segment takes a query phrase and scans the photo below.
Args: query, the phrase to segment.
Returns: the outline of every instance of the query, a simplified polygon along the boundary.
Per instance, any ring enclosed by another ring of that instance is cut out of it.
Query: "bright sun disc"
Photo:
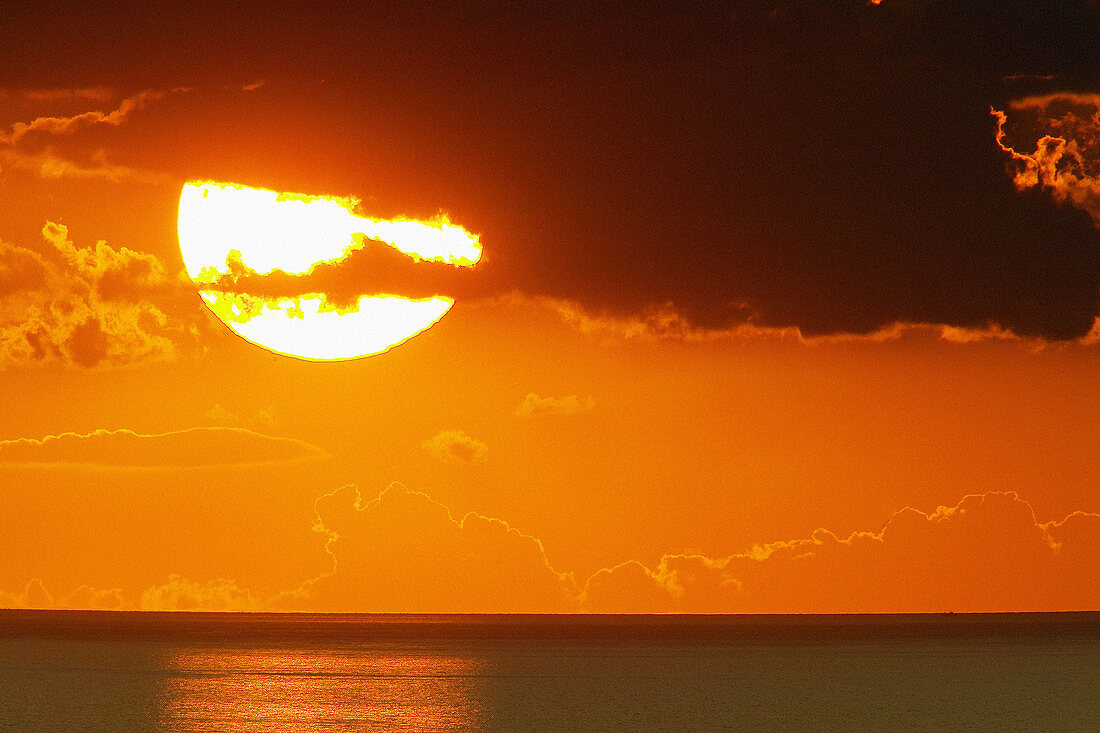
[[[382,241],[417,261],[426,260],[470,268],[480,259],[481,247],[477,236],[441,217],[429,221],[375,219],[356,214],[357,199],[282,193],[227,183],[192,181],[184,185],[179,206],[178,230],[181,253],[188,272],[209,308],[235,333],[271,351],[309,360],[345,360],[381,353],[430,327],[448,311],[454,300],[441,296],[418,300],[389,294],[361,296],[355,304],[336,307],[321,293],[312,293],[293,298],[262,298],[244,293],[228,293],[212,287],[220,277],[231,275],[231,263],[262,276],[280,270],[291,275],[305,275],[316,265],[338,262],[369,240]]]

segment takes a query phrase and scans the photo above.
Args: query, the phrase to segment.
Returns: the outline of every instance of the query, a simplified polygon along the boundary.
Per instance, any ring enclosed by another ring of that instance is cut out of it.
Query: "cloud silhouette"
[[[1100,234],[1075,199],[1046,184],[1020,190],[1014,183],[1016,160],[998,146],[990,106],[1017,119],[1011,101],[1072,91],[1083,97],[1100,92],[1100,5],[1084,0],[996,4],[847,0],[828,2],[686,1],[672,9],[656,2],[597,9],[574,3],[553,10],[521,4],[485,9],[356,9],[325,2],[310,7],[316,35],[301,37],[300,19],[264,11],[224,19],[233,54],[210,54],[202,15],[182,6],[170,20],[143,12],[140,17],[164,35],[163,51],[144,44],[115,15],[17,14],[0,29],[0,57],[10,85],[39,90],[52,78],[92,78],[119,89],[142,89],[153,79],[229,80],[279,75],[325,79],[325,85],[272,84],[215,98],[200,91],[87,106],[104,110],[28,115],[19,134],[20,155],[55,155],[58,174],[138,161],[158,171],[182,168],[135,123],[156,117],[155,133],[169,139],[195,134],[195,120],[219,120],[198,163],[206,170],[246,169],[261,182],[305,181],[303,189],[378,198],[390,213],[433,213],[440,206],[484,235],[487,257],[466,282],[436,282],[430,269],[372,268],[386,253],[365,251],[342,273],[316,273],[318,287],[331,288],[335,297],[392,289],[457,292],[457,300],[516,292],[569,305],[591,319],[641,320],[653,331],[707,333],[750,327],[764,333],[791,329],[804,338],[841,335],[872,337],[911,324],[1052,340],[1080,339],[1091,331],[1100,306]],[[1081,131],[1048,131],[1068,141],[1059,163],[1063,170],[1086,143]],[[377,52],[357,59],[343,52],[368,32]],[[270,153],[297,150],[302,139],[314,140],[316,156]],[[1025,143],[1009,136],[1013,149],[1032,155],[1038,135]],[[414,90],[442,88],[432,104],[422,104]],[[343,164],[319,172],[316,157],[327,155]],[[271,288],[301,288],[301,280],[268,283]],[[469,125],[469,110],[477,108],[482,124]]]
[[[15,145],[29,137],[71,134],[83,128],[95,125],[121,126],[133,113],[141,110],[149,104],[163,98],[168,92],[153,90],[145,90],[122,100],[117,108],[107,113],[99,111],[91,111],[67,117],[51,116],[39,117],[28,123],[16,122],[6,131],[0,132],[0,144]],[[39,95],[39,99],[48,100],[52,98],[77,96],[70,89],[51,94]]]
[[[117,182],[123,180],[147,183],[167,183],[174,179],[164,174],[129,166],[110,160],[107,149],[101,145],[79,151],[74,144],[81,132],[98,126],[117,128],[127,123],[131,117],[173,93],[190,91],[182,88],[170,90],[144,90],[119,100],[111,111],[90,110],[68,115],[40,115],[26,122],[16,122],[5,129],[0,129],[0,160],[5,166],[29,171],[43,178],[101,178]],[[0,102],[14,102],[17,108],[64,103],[104,103],[117,96],[108,86],[71,89],[0,90]],[[57,145],[58,140],[69,144],[60,150]]]

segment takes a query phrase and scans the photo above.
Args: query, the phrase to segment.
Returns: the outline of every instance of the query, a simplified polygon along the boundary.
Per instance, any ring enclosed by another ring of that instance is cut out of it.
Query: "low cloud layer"
[[[120,588],[99,589],[86,585],[81,585],[67,596],[56,599],[37,578],[29,581],[21,592],[15,593],[0,592],[0,608],[52,609],[103,610],[123,610],[131,608],[127,603]]]
[[[571,574],[560,573],[551,566],[540,541],[517,530],[504,521],[471,512],[456,520],[445,506],[426,495],[395,484],[368,501],[355,486],[347,486],[316,500],[317,530],[329,538],[326,547],[333,560],[333,571],[312,582],[303,603],[307,608],[348,611],[366,610],[404,612],[521,612],[535,610],[547,612],[575,610],[579,593]]]
[[[165,583],[153,586],[145,590],[141,595],[139,603],[140,610],[149,611],[258,611],[258,605],[248,590],[239,587],[234,580],[219,578],[203,582],[194,581],[178,575],[171,575]]]
[[[633,561],[595,573],[586,584],[586,607],[592,611],[751,613],[987,612],[1013,610],[1088,610],[1100,603],[1093,578],[1100,569],[1100,514],[1076,512],[1057,522],[1037,522],[1031,507],[1012,492],[966,496],[954,507],[942,507],[929,514],[908,508],[898,511],[880,532],[857,532],[843,538],[821,528],[809,538],[754,546],[748,552],[718,558],[683,554],[665,555],[654,569]]]
[[[582,584],[553,566],[542,543],[500,519],[471,512],[457,520],[443,503],[397,484],[368,499],[353,485],[317,498],[314,530],[323,537],[332,568],[289,591],[260,598],[239,582],[221,577],[202,581],[171,575],[167,581],[145,589],[130,603],[119,589],[80,588],[58,601],[38,579],[16,592],[0,594],[0,607],[139,608],[149,610],[253,610],[367,612],[419,612],[838,613],[1052,611],[1095,609],[1100,603],[1100,513],[1074,512],[1060,520],[1042,522],[1017,494],[993,492],[966,496],[953,506],[926,513],[908,507],[896,512],[881,531],[857,531],[844,538],[822,528],[807,538],[759,544],[733,555],[667,554],[654,566],[631,560],[596,572]]]
[[[25,247],[0,241],[0,368],[57,362],[78,367],[132,366],[153,361],[174,360],[184,349],[195,346],[206,317],[189,282],[171,274],[156,256],[122,248],[116,250],[102,240],[90,247],[73,244],[66,227],[49,221],[42,229],[42,241]]]
[[[273,437],[242,428],[206,427],[156,434],[143,434],[128,430],[98,430],[85,434],[68,432],[36,439],[24,438],[0,441],[0,466],[61,467],[108,469],[178,469],[226,466],[269,465],[324,459],[328,454],[315,446],[297,439]]]

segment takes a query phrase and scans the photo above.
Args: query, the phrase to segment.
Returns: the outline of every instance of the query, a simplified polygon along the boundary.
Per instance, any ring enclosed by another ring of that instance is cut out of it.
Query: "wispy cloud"
[[[82,88],[36,89],[30,90],[0,89],[0,107],[10,112],[27,113],[29,119],[0,128],[0,167],[26,171],[44,179],[77,178],[157,184],[180,183],[180,176],[144,167],[137,167],[115,159],[112,148],[98,140],[89,143],[84,137],[95,138],[94,131],[112,128],[117,130],[130,124],[133,119],[167,102],[172,97],[193,94],[198,90],[188,87],[143,90],[124,96],[108,86]],[[60,107],[68,111],[76,108],[84,111],[64,114],[35,114],[43,108]],[[250,93],[264,86],[266,82],[260,81],[241,86],[226,87]]]
[[[90,87],[56,88],[22,89],[0,89],[0,101],[9,104],[19,104],[53,102],[85,101],[107,102],[119,96],[113,88],[106,86],[92,86]]]
[[[276,425],[275,409],[270,407],[248,414],[239,414],[223,407],[220,403],[216,403],[205,413],[205,417],[212,425],[219,426],[270,429]]]
[[[94,125],[121,126],[130,117],[154,102],[161,100],[170,93],[191,91],[185,88],[170,91],[146,90],[122,99],[116,108],[107,112],[94,110],[71,116],[46,116],[38,117],[29,122],[16,122],[5,132],[0,132],[0,144],[17,145],[26,138],[37,134],[50,135],[66,135]],[[38,97],[45,100],[50,97]]]
[[[53,467],[129,470],[152,469],[178,469],[267,465],[319,460],[327,457],[326,452],[302,440],[269,436],[243,428],[229,427],[201,427],[156,434],[143,434],[128,430],[98,430],[85,434],[71,432],[37,438],[24,438],[0,441],[0,466]]]
[[[932,323],[895,322],[868,333],[842,333],[807,336],[796,326],[775,327],[758,325],[755,314],[747,306],[743,309],[746,321],[732,326],[719,328],[700,327],[679,313],[673,304],[631,315],[616,315],[593,312],[577,302],[537,297],[536,302],[556,313],[568,324],[587,336],[609,342],[622,340],[667,341],[698,343],[744,339],[768,339],[799,343],[807,346],[859,342],[887,342],[909,337],[930,337],[952,343],[969,343],[983,341],[1015,341],[1030,349],[1039,350],[1048,343],[1043,338],[1022,336],[996,323],[969,327]]]

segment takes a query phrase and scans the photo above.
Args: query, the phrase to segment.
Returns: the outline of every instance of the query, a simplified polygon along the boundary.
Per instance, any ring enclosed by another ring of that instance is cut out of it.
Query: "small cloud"
[[[218,427],[203,427],[158,434],[143,434],[128,430],[98,430],[85,434],[68,432],[36,439],[24,438],[0,441],[0,466],[68,467],[98,469],[178,469],[281,464],[317,460],[328,457],[323,450],[301,440],[269,436],[242,428]]]
[[[515,414],[520,417],[527,417],[543,415],[575,415],[588,414],[594,409],[595,401],[592,396],[582,397],[571,395],[560,397],[541,397],[535,393],[528,393],[521,404],[515,409]]]
[[[488,445],[458,430],[443,430],[422,444],[422,448],[429,452],[434,457],[444,462],[471,465],[485,463]]]
[[[235,427],[252,427],[271,428],[275,426],[274,408],[269,407],[249,415],[240,415],[229,410],[219,404],[215,404],[203,416],[213,425]]]
[[[203,415],[211,424],[221,426],[236,426],[240,424],[241,420],[240,416],[224,408],[217,402]]]

